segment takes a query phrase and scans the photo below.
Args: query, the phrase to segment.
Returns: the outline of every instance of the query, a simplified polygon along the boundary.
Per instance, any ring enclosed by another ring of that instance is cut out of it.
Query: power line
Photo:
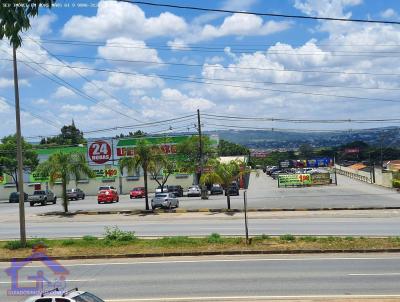
[[[400,118],[382,119],[350,119],[352,118],[346,119],[296,119],[280,118],[262,117],[240,116],[217,115],[213,114],[203,113],[202,115],[206,118],[211,120],[215,119],[224,120],[250,121],[261,121],[282,122],[305,123],[359,123],[382,122],[400,122]]]
[[[222,9],[218,9],[199,7],[178,5],[140,1],[128,0],[117,0],[117,2],[123,2],[142,5],[161,7],[166,7],[170,8],[191,10],[222,13],[241,14],[249,15],[264,16],[284,18],[306,19],[315,20],[333,21],[350,22],[366,23],[389,24],[400,25],[400,22],[396,21],[375,20],[361,19],[350,19],[329,17],[325,17],[307,16],[301,15],[279,14],[273,13],[251,12],[241,11]]]
[[[235,82],[234,80],[217,79],[194,77],[186,77],[174,75],[167,75],[155,74],[151,75],[147,74],[141,74],[132,72],[122,71],[117,71],[105,69],[95,68],[91,68],[72,66],[68,66],[72,68],[83,69],[92,69],[98,71],[115,73],[124,74],[128,74],[134,76],[142,77],[159,78],[175,81],[194,83],[201,84],[227,87],[267,91],[283,93],[297,94],[319,96],[325,97],[340,98],[354,100],[359,100],[379,102],[385,102],[396,103],[400,102],[400,100],[388,99],[374,98],[354,96],[339,95],[333,94],[328,94],[317,92],[295,91],[289,90],[275,89],[262,87],[246,86],[208,82],[206,81],[224,81]],[[246,81],[246,82],[253,83],[257,84],[257,82]],[[298,86],[307,86],[303,84],[297,84]],[[269,83],[263,82],[265,84],[274,84],[273,82]],[[336,86],[334,87],[341,88],[345,88],[344,86],[340,87]],[[41,63],[34,63],[39,65]],[[238,79],[236,82],[240,82]]]
[[[215,81],[229,82],[248,83],[258,84],[273,85],[282,85],[306,87],[334,88],[358,89],[369,90],[379,90],[396,91],[400,91],[400,88],[378,87],[349,86],[342,86],[323,84],[310,84],[294,83],[282,82],[260,81],[250,80],[232,79],[228,79],[200,77],[186,77],[174,75],[170,75],[154,74],[160,77],[171,77],[195,79]],[[19,62],[28,63],[39,64],[47,66],[62,67],[67,67],[73,70],[75,69],[79,69],[95,71],[114,73],[135,75],[139,76],[141,75],[146,76],[146,74],[140,74],[135,72],[131,72],[118,70],[114,70],[98,68],[93,68],[77,66],[69,65],[65,65],[65,63],[62,65],[46,63],[42,63],[33,61],[21,61]],[[0,60],[4,60],[11,61],[11,59],[0,59]]]
[[[104,45],[100,42],[96,43],[92,42],[68,41],[56,40],[43,40],[42,38],[41,43],[48,44],[71,45],[98,47],[110,47],[134,49],[148,49],[150,47],[159,51],[170,51],[175,50],[193,52],[220,53],[226,53],[226,47],[222,48],[194,46],[184,46],[178,47],[174,46],[173,49],[169,46],[153,46],[152,44],[148,44],[145,46],[130,44],[108,43]],[[321,50],[314,52],[299,52],[295,49],[291,50],[285,49],[281,50],[277,49],[275,45],[270,45],[275,47],[275,49],[266,51],[267,54],[274,55],[280,54],[300,56],[299,55],[307,56],[312,55],[312,56],[319,55],[341,56],[372,57],[380,57],[385,58],[398,57],[396,56],[391,56],[400,54],[400,51],[368,51],[336,50],[338,49],[330,50]],[[264,49],[236,48],[229,47],[229,51],[250,54],[259,51],[265,51]],[[385,54],[383,55],[374,55],[376,54]]]
[[[385,76],[400,76],[400,74],[396,73],[381,73],[359,72],[333,71],[325,70],[310,70],[288,69],[265,68],[255,67],[229,66],[217,65],[210,65],[206,63],[206,68],[227,69],[252,70],[269,71],[288,72],[311,73],[341,74],[348,75],[362,75]],[[164,62],[141,60],[134,60],[118,59],[94,57],[70,55],[56,54],[56,56],[61,57],[80,59],[97,60],[126,63],[152,64],[157,65],[185,66],[186,67],[205,67],[205,64],[176,63],[172,62]]]
[[[128,105],[124,103],[124,102],[113,95],[100,86],[95,83],[91,81],[85,76],[80,73],[74,69],[69,67],[66,63],[61,60],[55,55],[42,45],[38,42],[30,37],[31,36],[26,35],[28,38],[41,48],[45,50],[50,56],[54,58],[62,64],[70,68],[70,70],[71,70],[88,83],[100,90],[108,96],[119,101],[122,104],[129,109],[137,112],[140,113],[140,112]],[[133,117],[131,118],[139,122],[143,122],[142,121],[136,118]]]

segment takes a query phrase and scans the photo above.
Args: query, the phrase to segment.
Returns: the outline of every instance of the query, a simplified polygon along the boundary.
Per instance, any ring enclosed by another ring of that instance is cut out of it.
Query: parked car
[[[19,201],[19,192],[12,192],[9,196],[9,203],[18,203]],[[26,193],[24,193],[24,201],[27,202],[28,200],[28,194]]]
[[[229,193],[230,196],[239,196],[239,186],[236,182],[232,182],[229,186],[229,187],[225,189],[225,196]]]
[[[168,192],[173,193],[178,197],[183,197],[184,193],[183,195],[183,190],[182,186],[178,185],[169,185],[168,188]]]
[[[24,302],[105,302],[105,301],[91,293],[90,292],[80,291],[77,288],[72,290],[68,291],[59,294],[54,292],[43,293],[42,295],[30,297]]]
[[[132,188],[134,189],[130,191],[130,199],[138,198],[142,198],[145,197],[145,188],[143,187],[135,187],[137,188]]]
[[[177,197],[176,197],[174,193],[156,193],[154,197],[154,198],[151,199],[151,206],[153,210],[157,208],[171,208],[173,207],[178,208],[179,206],[179,201]]]
[[[51,190],[35,190],[33,193],[33,195],[29,195],[28,197],[28,201],[29,201],[31,207],[35,205],[36,204],[40,204],[43,206],[44,206],[48,203],[56,204],[57,197],[56,196]]]
[[[216,195],[223,194],[223,189],[221,185],[219,184],[213,184],[211,188],[210,193],[212,195]]]
[[[112,186],[101,186],[97,195],[98,203],[98,204],[103,203],[108,203],[119,202],[119,196],[117,190]]]
[[[155,191],[157,193],[165,193],[169,192],[169,187],[168,185],[164,185],[162,189],[161,186],[158,186]]]
[[[201,190],[199,186],[198,185],[194,185],[194,186],[189,187],[187,194],[188,197],[200,197],[201,195]]]
[[[72,188],[74,189],[67,189],[67,196],[69,200],[74,200],[83,199],[81,200],[85,199],[85,194],[81,189],[77,188]]]

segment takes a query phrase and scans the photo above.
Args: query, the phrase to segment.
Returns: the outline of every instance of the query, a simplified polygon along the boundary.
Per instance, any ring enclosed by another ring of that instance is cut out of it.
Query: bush
[[[281,241],[285,241],[292,242],[296,241],[296,237],[290,234],[286,234],[284,235],[283,235],[279,237]]]
[[[216,233],[212,233],[211,235],[207,237],[208,244],[209,243],[221,243],[223,242],[223,238],[221,238],[220,234]]]
[[[301,239],[299,240],[306,242],[315,242],[319,239],[317,237],[313,236],[304,236],[299,238]]]
[[[400,179],[394,179],[392,182],[394,188],[400,188]]]
[[[99,240],[97,239],[99,238],[89,235],[87,235],[83,237],[83,240],[87,242],[91,242]]]
[[[77,242],[73,239],[64,239],[66,240],[62,240],[61,243],[62,246],[70,246],[75,244]]]
[[[43,247],[47,247],[45,243],[46,239],[38,238],[36,239],[28,240],[26,243],[26,247],[23,247],[21,242],[18,240],[12,241],[8,241],[5,245],[4,247],[7,249],[12,250],[27,248],[31,249],[39,244],[45,246]]]
[[[345,237],[345,240],[348,241],[354,241],[355,240],[354,237],[350,236]]]
[[[133,241],[137,239],[134,232],[128,231],[124,231],[120,229],[116,226],[112,227],[105,227],[105,232],[104,236],[106,241],[111,241],[126,242]]]

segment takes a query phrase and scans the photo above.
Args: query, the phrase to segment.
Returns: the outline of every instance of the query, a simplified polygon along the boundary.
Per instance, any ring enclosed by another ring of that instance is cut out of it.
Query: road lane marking
[[[400,276],[400,273],[354,273],[352,274],[348,274],[348,276]]]
[[[377,294],[373,295],[304,295],[282,296],[228,296],[206,297],[178,297],[148,298],[114,299],[106,299],[105,302],[128,302],[151,301],[205,301],[228,300],[244,300],[248,301],[255,300],[263,300],[267,299],[271,300],[284,299],[343,299],[356,298],[360,299],[367,298],[399,298],[400,294],[391,294],[387,295],[381,294]]]
[[[168,264],[191,263],[203,263],[226,262],[274,262],[278,261],[283,262],[310,261],[335,261],[346,260],[360,261],[367,260],[365,261],[376,260],[400,260],[400,257],[390,257],[386,258],[378,257],[339,257],[335,258],[321,257],[316,258],[265,258],[225,259],[206,259],[184,260],[170,260],[148,261],[126,262],[117,262],[95,263],[87,263],[67,264],[63,264],[64,267],[94,266],[103,266],[134,265],[157,264]],[[28,265],[24,268],[34,268],[43,267],[42,265]]]

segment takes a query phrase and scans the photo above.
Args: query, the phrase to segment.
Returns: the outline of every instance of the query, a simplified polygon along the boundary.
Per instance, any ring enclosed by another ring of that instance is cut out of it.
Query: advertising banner
[[[49,182],[49,176],[40,175],[42,174],[36,172],[32,172],[29,176],[29,182],[34,183],[40,183]]]
[[[93,170],[96,174],[96,178],[103,179],[112,179],[117,177],[120,175],[119,170],[117,167],[113,167],[109,168],[101,168],[93,169]]]
[[[331,173],[316,173],[311,175],[312,183],[314,185],[327,185],[331,183],[330,174]]]
[[[279,175],[278,178],[278,185],[281,186],[292,186],[311,185],[312,183],[310,174],[286,174],[284,175]]]

